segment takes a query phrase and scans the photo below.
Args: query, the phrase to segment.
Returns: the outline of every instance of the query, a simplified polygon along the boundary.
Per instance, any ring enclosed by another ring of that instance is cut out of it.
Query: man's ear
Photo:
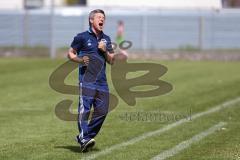
[[[90,23],[92,24],[93,23],[93,19],[90,19]]]

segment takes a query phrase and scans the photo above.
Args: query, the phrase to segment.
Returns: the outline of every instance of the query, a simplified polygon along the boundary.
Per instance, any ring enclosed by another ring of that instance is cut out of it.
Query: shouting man
[[[113,65],[114,58],[113,49],[111,43],[110,37],[103,33],[103,29],[105,22],[105,14],[103,10],[97,9],[90,12],[89,17],[89,30],[78,34],[74,38],[68,53],[68,58],[72,61],[79,63],[79,91],[80,89],[78,112],[78,123],[79,135],[76,136],[76,139],[80,146],[82,152],[85,152],[92,148],[95,144],[94,138],[98,133],[105,119],[108,112],[109,102],[109,91],[106,76],[106,62]],[[93,112],[91,112],[93,106]]]

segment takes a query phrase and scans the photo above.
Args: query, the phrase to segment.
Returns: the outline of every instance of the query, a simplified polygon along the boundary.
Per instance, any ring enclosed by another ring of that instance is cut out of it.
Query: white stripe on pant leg
[[[180,143],[174,147],[161,153],[150,160],[165,160],[165,159],[173,156],[177,154],[183,150],[191,146],[192,144],[201,140],[207,136],[214,133],[216,131],[220,129],[225,125],[227,124],[223,122],[220,122],[220,123],[212,127],[207,130],[200,133],[196,135],[190,139],[187,140]]]
[[[103,150],[94,154],[88,156],[82,158],[88,160],[94,159],[100,156],[108,154],[115,150],[119,149],[126,146],[131,145],[147,138],[154,136],[159,135],[167,131],[184,123],[190,121],[186,119],[182,119],[178,121],[168,125],[164,127],[157,130],[145,133],[139,136],[128,141],[117,144]],[[191,118],[193,120],[201,117],[218,111],[223,109],[228,108],[239,102],[240,102],[240,97],[237,98],[226,102],[225,102],[210,109],[206,111],[194,114]]]
[[[80,136],[82,136],[78,138],[83,138],[83,127],[81,127],[81,123],[82,115],[84,112],[84,108],[82,94],[82,83],[80,83],[80,91],[79,96],[80,100],[79,98],[80,104],[79,119],[79,123],[81,130]]]

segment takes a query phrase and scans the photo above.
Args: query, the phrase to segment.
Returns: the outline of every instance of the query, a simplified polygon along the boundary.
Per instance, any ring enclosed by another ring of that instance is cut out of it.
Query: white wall
[[[25,1],[21,0],[0,0],[0,10],[15,9],[22,9],[24,4],[23,2]]]
[[[65,4],[65,0],[54,0],[55,7],[56,6],[63,6]],[[51,0],[44,0],[44,6],[48,7],[49,6],[51,5]]]
[[[0,10],[8,10],[23,9],[24,7],[24,0],[0,0]],[[55,7],[56,6],[63,6],[65,4],[65,0],[54,0]],[[44,7],[49,7],[51,4],[51,0],[43,0],[44,3],[43,4]]]
[[[217,9],[222,8],[221,0],[88,0],[88,5],[91,6],[108,7],[112,6],[123,7],[143,7],[166,8],[213,8]]]

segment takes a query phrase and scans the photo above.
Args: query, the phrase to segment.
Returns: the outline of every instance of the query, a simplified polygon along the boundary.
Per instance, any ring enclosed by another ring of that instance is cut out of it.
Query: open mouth
[[[99,26],[101,26],[102,28],[103,25],[102,21],[101,23],[100,21]]]

